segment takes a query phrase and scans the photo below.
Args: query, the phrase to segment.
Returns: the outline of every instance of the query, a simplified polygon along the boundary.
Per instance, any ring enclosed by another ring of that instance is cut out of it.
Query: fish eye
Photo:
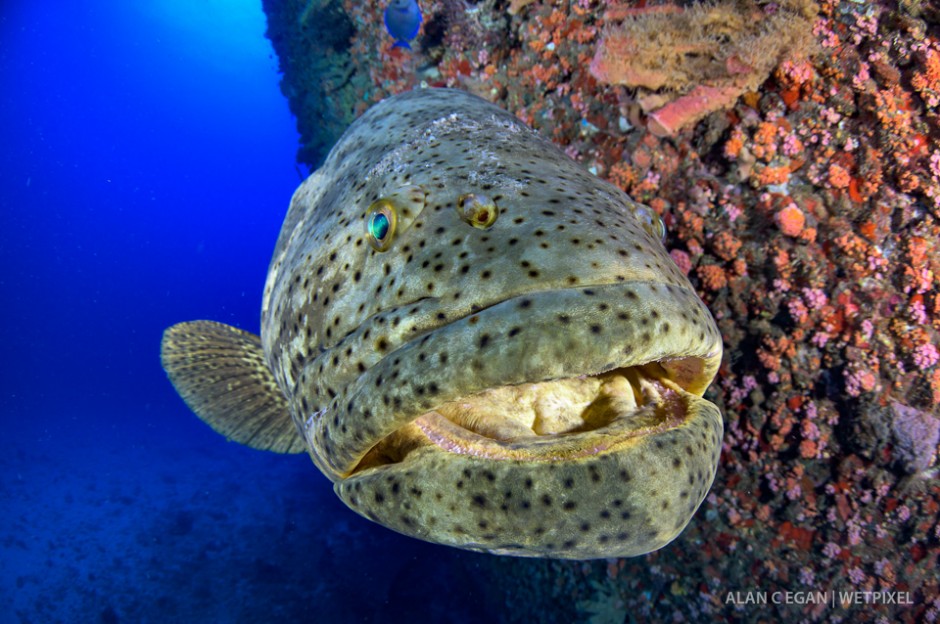
[[[664,243],[665,243],[667,234],[665,224],[662,218],[651,208],[644,205],[637,205],[635,213],[640,222],[643,227],[650,235]]]
[[[460,218],[475,228],[484,229],[488,229],[495,221],[498,215],[498,208],[496,204],[492,199],[485,195],[471,193],[467,193],[458,197],[457,204],[457,211]]]
[[[387,199],[379,199],[370,206],[367,214],[366,223],[367,238],[374,249],[381,252],[388,249],[393,239],[397,222],[397,216],[393,203]]]

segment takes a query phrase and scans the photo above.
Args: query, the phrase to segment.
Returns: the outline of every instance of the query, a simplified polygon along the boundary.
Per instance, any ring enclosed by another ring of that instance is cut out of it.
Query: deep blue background
[[[362,519],[341,505],[307,456],[277,456],[228,443],[193,416],[169,384],[159,362],[159,342],[165,326],[206,317],[257,332],[263,283],[273,246],[292,193],[302,178],[294,162],[298,139],[278,79],[259,0],[83,0],[52,2],[5,0],[0,5],[0,457],[0,622],[321,622],[470,621],[485,616],[478,556],[407,539]]]
[[[0,409],[5,413],[66,411],[90,413],[149,406],[165,416],[185,413],[159,368],[158,347],[162,328],[178,321],[209,317],[257,332],[263,280],[274,241],[299,175],[293,161],[298,139],[285,101],[277,87],[276,60],[265,37],[260,3],[248,1],[194,0],[63,2],[7,1],[0,8],[0,290],[4,363]]]

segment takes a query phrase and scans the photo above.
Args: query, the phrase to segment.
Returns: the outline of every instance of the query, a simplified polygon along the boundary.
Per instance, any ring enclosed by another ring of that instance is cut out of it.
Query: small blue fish
[[[411,50],[409,41],[415,38],[417,34],[423,19],[420,8],[416,0],[391,0],[384,12],[384,20],[388,33],[397,40],[392,47],[403,47]]]

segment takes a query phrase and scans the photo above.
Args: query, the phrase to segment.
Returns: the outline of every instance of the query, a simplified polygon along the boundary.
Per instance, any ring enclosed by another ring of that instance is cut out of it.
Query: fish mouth
[[[370,425],[381,417],[380,406],[390,404],[390,419],[370,447],[355,455],[333,485],[340,498],[360,514],[399,532],[433,542],[492,553],[578,559],[638,555],[660,548],[680,534],[708,492],[717,469],[723,426],[718,408],[701,397],[721,363],[721,339],[710,315],[690,289],[648,282],[630,282],[580,289],[545,291],[509,299],[436,329],[394,351],[359,381],[359,388],[343,398],[347,406],[371,410]],[[403,384],[384,384],[407,362],[425,364]],[[449,366],[441,366],[441,354],[447,354]]]
[[[419,411],[389,430],[345,471],[345,479],[364,471],[405,461],[410,452],[431,444],[449,453],[495,460],[554,462],[610,451],[633,439],[656,434],[681,425],[686,417],[682,395],[700,396],[710,383],[721,360],[721,340],[712,318],[695,294],[682,287],[646,282],[628,282],[525,294],[499,301],[411,340],[385,359],[396,361],[415,355],[426,364],[424,380],[411,379]],[[479,379],[478,390],[436,403],[427,396],[426,389],[442,386],[432,376],[441,372],[423,346],[430,339],[447,344],[457,342],[446,334],[458,335],[464,342],[454,348],[461,356],[464,370],[450,366],[455,375],[471,375]],[[522,334],[533,334],[495,356],[505,371],[467,353],[475,347]],[[521,310],[531,325],[505,320]],[[555,323],[554,336],[540,332]]]
[[[444,403],[384,438],[369,451],[350,476],[366,470],[406,462],[409,454],[430,444],[446,452],[489,460],[544,462],[568,461],[620,449],[641,437],[654,435],[680,426],[688,415],[681,397],[688,393],[675,383],[658,362],[589,375],[493,388],[457,400]]]

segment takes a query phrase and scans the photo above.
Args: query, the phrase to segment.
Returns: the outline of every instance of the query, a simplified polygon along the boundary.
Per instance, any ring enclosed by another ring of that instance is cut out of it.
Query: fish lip
[[[401,533],[434,542],[485,552],[518,556],[581,559],[637,556],[663,547],[682,532],[707,495],[717,470],[723,430],[721,414],[715,405],[701,397],[682,391],[672,398],[681,404],[682,422],[642,436],[626,436],[598,452],[557,457],[551,451],[538,458],[489,457],[484,454],[452,453],[436,444],[426,444],[409,453],[401,462],[368,468],[334,484],[334,490],[347,505],[365,517]],[[585,539],[585,521],[601,539]]]
[[[307,433],[312,447],[317,448],[321,467],[336,480],[346,478],[361,467],[360,462],[379,442],[442,403],[490,388],[600,373],[658,361],[680,386],[699,397],[709,385],[720,363],[721,339],[711,315],[689,286],[649,281],[624,282],[529,292],[496,302],[431,329],[395,348],[346,387]],[[352,422],[362,426],[358,435],[337,436],[330,431],[332,422],[345,416],[350,405],[369,418]],[[556,341],[527,346],[526,332],[541,336],[556,330],[559,316],[571,316],[565,333]],[[672,341],[652,340],[653,325],[669,322],[678,330],[680,322],[689,324],[684,336],[675,330]],[[495,353],[496,337],[507,335],[517,327],[522,332],[516,342],[506,341]],[[626,327],[615,327],[619,309],[629,310],[635,322]],[[591,326],[606,323],[615,339],[592,335]],[[512,363],[504,367],[486,367],[484,357]],[[410,366],[406,383],[397,383],[398,373]],[[440,363],[440,352],[451,354],[446,366]],[[639,316],[653,318],[659,319],[644,326]],[[484,349],[479,349],[488,334],[492,338]],[[469,384],[460,375],[474,375]],[[525,313],[525,323],[520,322],[519,312]]]
[[[586,293],[612,287],[635,285],[658,285],[667,290],[673,289],[686,292],[692,295],[701,308],[706,311],[709,321],[715,322],[690,286],[680,286],[649,280],[623,280],[625,281],[603,282],[567,287],[527,291],[523,293],[491,302],[483,306],[471,305],[470,310],[463,315],[449,316],[441,323],[431,323],[423,330],[404,341],[392,351],[383,356],[383,360],[393,357],[398,351],[424,339],[429,335],[456,323],[466,321],[495,307],[516,302],[522,307],[525,301],[533,297],[577,292]],[[404,309],[426,301],[444,301],[438,297],[421,297],[412,301],[398,305],[395,309]],[[720,340],[715,347],[704,356],[710,359],[721,355],[722,348]],[[584,374],[595,374],[618,367],[612,362],[608,369]],[[382,310],[373,316],[388,314],[389,310]]]
[[[649,280],[626,280],[529,291],[480,306],[472,305],[470,311],[463,315],[450,317],[438,324],[429,325],[427,329],[403,342],[395,350],[384,356],[383,360],[389,359],[400,351],[424,340],[435,333],[462,322],[473,323],[474,318],[496,307],[515,304],[524,309],[527,301],[535,297],[552,296],[571,293],[583,293],[592,296],[605,289],[635,286],[646,286],[654,290],[683,293],[688,296],[688,301],[701,311],[704,324],[711,330],[710,335],[701,337],[700,342],[711,341],[711,348],[697,351],[695,357],[711,362],[710,370],[688,371],[677,380],[685,389],[699,396],[707,389],[716,374],[723,349],[722,341],[713,317],[689,285],[682,286]],[[569,371],[553,379],[559,379],[580,375],[597,375],[625,366],[620,360],[613,359],[596,369],[586,369],[581,372]],[[631,367],[657,362],[667,362],[680,359],[687,356],[663,353],[658,356],[631,363]],[[694,376],[704,379],[687,387],[688,378]],[[534,381],[546,381],[550,379],[525,379],[517,383],[528,383]],[[436,299],[429,297],[422,297],[415,302]],[[401,307],[408,307],[415,304],[410,302]],[[577,315],[571,314],[572,320]]]
[[[414,451],[434,449],[442,453],[488,461],[510,461],[519,464],[576,462],[598,455],[622,452],[641,443],[645,439],[654,438],[674,429],[686,426],[695,415],[688,406],[704,399],[685,390],[669,379],[658,364],[648,364],[594,375],[580,375],[578,380],[616,376],[630,376],[634,392],[641,392],[640,402],[626,408],[609,402],[605,411],[614,415],[605,422],[592,426],[585,419],[584,426],[570,430],[539,434],[533,431],[524,436],[505,439],[481,433],[448,416],[442,415],[443,408],[430,410],[380,441],[373,449],[378,449],[381,456],[393,444],[401,455],[396,461],[376,462],[377,455],[370,452],[346,479],[354,479],[374,468],[384,470],[407,467],[423,455]],[[607,398],[599,384],[597,393],[582,414]],[[534,384],[546,387],[573,379],[569,378]],[[458,402],[479,404],[479,396],[471,396]]]

